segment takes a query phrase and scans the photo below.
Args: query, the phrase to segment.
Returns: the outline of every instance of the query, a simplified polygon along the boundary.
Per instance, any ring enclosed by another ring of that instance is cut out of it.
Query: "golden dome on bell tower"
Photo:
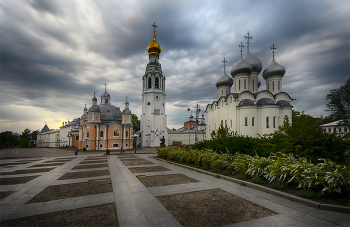
[[[149,54],[154,54],[152,53],[159,55],[161,51],[161,47],[160,46],[157,42],[156,39],[155,28],[157,27],[154,22],[154,24],[152,26],[154,27],[154,31],[153,38],[152,42],[148,45],[147,50]]]

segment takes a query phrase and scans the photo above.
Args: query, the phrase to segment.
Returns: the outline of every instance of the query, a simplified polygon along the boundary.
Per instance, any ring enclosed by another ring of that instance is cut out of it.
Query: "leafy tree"
[[[31,140],[37,140],[37,135],[39,132],[39,130],[35,130],[31,132],[30,136]],[[31,146],[36,146],[33,144],[31,144]]]
[[[20,142],[20,146],[23,148],[28,148],[29,147],[29,143],[24,137]]]
[[[10,131],[0,132],[0,141],[1,147],[5,147],[4,148],[8,147],[12,147],[18,145],[18,140],[17,136]]]
[[[133,131],[136,132],[140,130],[140,121],[137,116],[138,115],[132,114],[132,121],[133,127]]]
[[[21,142],[24,137],[27,141],[30,141],[32,139],[31,136],[31,130],[28,128],[26,128],[22,133],[20,137]]]
[[[326,105],[327,107],[326,111],[329,111],[334,118],[338,120],[342,120],[346,125],[350,125],[350,77],[349,77],[344,84],[339,87],[340,88],[330,90],[330,93],[325,97],[328,102]]]

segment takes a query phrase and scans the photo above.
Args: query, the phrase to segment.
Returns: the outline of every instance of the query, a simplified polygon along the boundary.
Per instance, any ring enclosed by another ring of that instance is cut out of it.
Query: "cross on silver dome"
[[[272,49],[273,57],[274,59],[275,50],[277,49],[274,44],[273,44],[271,48],[269,49]]]
[[[106,88],[107,84],[106,83],[102,84],[105,85],[105,91],[106,93]]]
[[[241,54],[241,58],[242,56],[243,48],[245,47],[242,42],[241,43],[241,44],[237,46],[239,46],[241,50],[240,49]]]
[[[247,32],[248,36],[245,35],[244,38],[247,39],[247,48],[249,49],[250,40],[251,40],[253,39],[252,35],[251,37],[249,31]]]
[[[225,59],[221,62],[223,62],[224,69],[225,71],[225,65],[227,64],[224,64],[228,62],[224,60],[226,59],[224,58]]]

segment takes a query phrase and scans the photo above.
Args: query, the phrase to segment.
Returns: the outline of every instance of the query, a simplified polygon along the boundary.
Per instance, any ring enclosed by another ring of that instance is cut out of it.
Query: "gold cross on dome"
[[[269,49],[272,49],[273,57],[274,59],[275,50],[277,49],[274,44],[273,44],[271,48]]]
[[[150,25],[154,27],[154,34],[155,32],[155,28],[157,27],[155,23],[155,21],[153,25]]]

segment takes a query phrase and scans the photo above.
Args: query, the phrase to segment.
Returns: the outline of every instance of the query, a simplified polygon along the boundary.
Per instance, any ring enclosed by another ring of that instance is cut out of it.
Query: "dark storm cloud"
[[[56,4],[54,0],[46,1],[48,0],[29,0],[29,4],[34,8],[37,10],[44,12],[50,13],[56,15],[60,15],[61,13],[61,11],[57,4]]]
[[[153,29],[150,24],[157,23],[157,40],[162,48],[160,62],[167,79],[166,83],[168,124],[181,126],[190,114],[185,110],[189,104],[199,103],[202,108],[217,99],[216,81],[223,73],[222,59],[227,59],[226,73],[230,76],[230,70],[240,56],[238,44],[245,41],[243,37],[249,30],[253,38],[250,51],[263,62],[263,71],[272,60],[271,45],[275,44],[277,48],[276,61],[286,67],[286,73],[283,79],[283,89],[296,99],[293,103],[295,109],[321,115],[325,106],[325,97],[329,91],[344,83],[349,74],[349,16],[345,9],[350,4],[345,1],[179,1],[54,1],[28,0],[27,2],[15,1],[5,1],[0,4],[2,13],[0,26],[1,34],[1,96],[6,98],[2,103],[2,107],[13,104],[32,106],[57,112],[59,111],[81,115],[85,102],[89,108],[94,90],[98,99],[104,89],[103,83],[108,83],[107,89],[111,95],[113,104],[123,109],[126,94],[130,103],[131,111],[137,115],[141,115],[141,79],[148,61],[147,45],[152,41]],[[265,81],[260,73],[259,77],[262,83],[260,90],[265,88]]]

